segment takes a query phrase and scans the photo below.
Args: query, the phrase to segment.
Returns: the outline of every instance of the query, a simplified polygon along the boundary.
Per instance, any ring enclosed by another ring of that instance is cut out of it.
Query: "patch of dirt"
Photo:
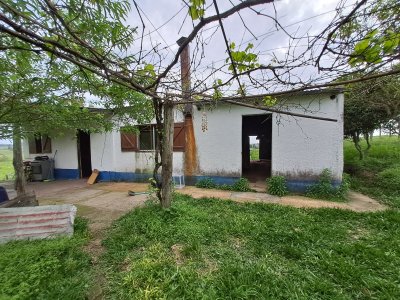
[[[357,241],[362,238],[369,236],[370,232],[364,228],[357,228],[354,230],[348,230],[348,233],[351,240],[356,241]]]
[[[184,255],[183,256],[182,251],[184,246],[180,244],[175,244],[171,246],[171,251],[173,252],[174,256],[175,263],[179,266],[183,264],[185,260]]]
[[[364,170],[360,172],[359,171],[359,176],[364,178],[368,180],[374,180],[376,175],[375,174],[375,173],[370,171]]]
[[[218,266],[217,262],[208,258],[206,258],[204,259],[205,267],[199,269],[197,272],[200,276],[203,276],[208,275],[218,270]]]
[[[232,239],[231,237],[231,242],[234,249],[239,250],[242,246],[243,242],[244,241],[239,238],[235,237],[233,237]]]

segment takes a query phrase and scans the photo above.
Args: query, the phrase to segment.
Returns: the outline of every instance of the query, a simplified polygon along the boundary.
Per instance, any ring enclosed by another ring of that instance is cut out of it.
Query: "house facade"
[[[258,109],[223,103],[218,103],[212,106],[203,104],[193,106],[191,115],[185,115],[177,109],[174,113],[175,122],[174,137],[173,174],[184,175],[186,184],[191,186],[204,177],[211,177],[218,184],[231,184],[242,176],[252,181],[264,180],[271,175],[281,175],[286,177],[290,189],[294,191],[302,191],[317,180],[323,169],[330,169],[335,181],[340,182],[342,178],[343,164],[343,92],[337,89],[305,92],[289,95],[279,102],[279,109],[308,116],[333,119],[329,121],[274,113]],[[154,164],[155,130],[153,123],[139,126],[139,133],[135,134],[122,130],[101,134],[89,134],[82,132],[67,132],[61,137],[50,140],[51,145],[42,146],[24,141],[23,145],[24,159],[32,159],[39,155],[47,155],[55,160],[55,179],[75,179],[89,176],[93,168],[100,171],[98,179],[102,181],[147,181],[151,176]],[[253,161],[250,156],[250,146],[255,139],[259,142],[258,158]],[[45,149],[47,153],[41,153],[40,149]]]

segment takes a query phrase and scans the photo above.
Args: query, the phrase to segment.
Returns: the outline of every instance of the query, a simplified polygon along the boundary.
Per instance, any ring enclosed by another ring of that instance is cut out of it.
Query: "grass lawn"
[[[73,238],[60,238],[51,240],[26,242],[28,241],[11,242],[5,245],[0,245],[0,299],[85,299],[87,289],[91,283],[91,265],[89,256],[81,249],[88,239],[88,234],[86,222],[78,217],[75,224],[75,234]]]
[[[397,136],[387,137],[374,137],[372,140],[372,146],[367,157],[361,162],[358,157],[358,153],[350,141],[345,141],[344,146],[345,170],[352,174],[351,188],[373,197],[394,208],[400,208],[400,140]],[[363,140],[362,145],[365,149],[365,143]]]
[[[112,299],[319,299],[350,299],[355,298],[400,299],[400,212],[393,210],[384,212],[364,214],[330,209],[298,209],[274,205],[252,204],[241,204],[213,199],[195,200],[187,196],[177,196],[170,211],[163,211],[157,206],[150,205],[130,212],[115,223],[104,242],[107,251],[104,255],[102,264],[108,280],[107,298]]]
[[[4,180],[13,178],[14,174],[14,170],[12,164],[13,154],[12,150],[6,149],[0,149],[0,181]]]

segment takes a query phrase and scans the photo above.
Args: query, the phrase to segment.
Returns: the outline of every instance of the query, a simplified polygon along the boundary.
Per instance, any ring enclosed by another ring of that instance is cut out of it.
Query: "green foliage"
[[[267,180],[268,189],[267,190],[269,194],[274,195],[281,197],[288,194],[289,192],[287,186],[285,177],[281,176],[273,176],[268,179]]]
[[[219,100],[223,95],[220,89],[220,87],[222,84],[223,83],[221,79],[216,79],[213,84],[213,90],[214,90],[212,98],[214,99],[212,100]]]
[[[271,107],[277,104],[278,101],[276,97],[269,96],[265,96],[263,99],[263,104],[266,106]]]
[[[391,207],[400,208],[400,188],[398,190],[395,178],[398,178],[396,174],[399,166],[400,156],[400,140],[397,136],[387,137],[373,137],[373,146],[370,151],[368,156],[363,161],[358,160],[357,153],[350,141],[345,140],[344,147],[344,151],[345,171],[351,174],[351,188],[360,192],[368,195],[378,200]],[[365,140],[360,142],[364,144]]]
[[[235,182],[231,187],[231,190],[234,191],[243,192],[247,192],[253,190],[250,187],[248,179],[244,178],[241,178]]]
[[[204,5],[205,5],[205,1],[203,0],[190,0],[189,13],[189,14],[193,21],[203,17],[205,12]]]
[[[352,54],[352,58],[349,59],[349,64],[354,67],[358,64],[366,63],[375,64],[382,62],[383,57],[394,54],[400,43],[400,33],[389,30],[382,34],[378,35],[379,32],[378,29],[374,29],[366,34],[365,38],[356,44],[354,48],[354,52]]]
[[[207,177],[202,179],[201,179],[196,183],[196,187],[200,188],[213,189],[213,188],[217,189],[228,190],[233,191],[244,192],[253,191],[250,187],[249,182],[246,178],[241,178],[234,183],[233,185],[229,185],[225,184],[221,185],[216,184],[212,178]]]
[[[340,39],[342,44],[348,46],[351,54],[348,62],[352,67],[378,64],[385,61],[391,61],[396,57],[400,43],[400,34],[398,30],[400,24],[399,20],[396,16],[400,15],[400,7],[397,0],[372,0],[366,2],[361,8],[340,27],[337,34],[334,35],[335,39]]]
[[[133,119],[139,123],[152,119],[152,104],[147,97],[126,87],[99,76],[104,71],[92,72],[96,64],[90,62],[103,60],[104,65],[112,65],[111,61],[116,61],[121,68],[123,75],[132,77],[132,82],[149,83],[155,76],[154,66],[143,61],[139,63],[135,57],[128,55],[121,59],[120,54],[133,45],[136,28],[123,25],[131,5],[126,1],[103,0],[88,3],[82,0],[48,2],[53,8],[46,11],[38,1],[21,0],[17,1],[3,0],[4,15],[17,23],[23,23],[26,29],[41,35],[47,47],[62,49],[67,48],[76,55],[75,60],[80,64],[61,59],[33,45],[12,37],[2,32],[0,38],[3,51],[0,52],[0,85],[3,89],[0,93],[0,138],[9,138],[12,134],[12,125],[20,128],[21,136],[30,136],[36,132],[54,136],[70,130],[80,129],[92,132],[108,131],[112,129],[111,117],[119,123],[127,123]],[[99,111],[95,112],[81,108],[88,105],[110,109],[107,113]],[[34,21],[26,22],[5,7],[11,7]],[[69,30],[64,30],[59,19],[63,19]],[[58,18],[48,11],[57,12]],[[131,72],[132,65],[135,65],[135,72]]]
[[[195,186],[199,188],[201,188],[212,189],[217,187],[217,185],[212,178],[208,177],[201,179],[200,180],[196,182]]]
[[[358,213],[333,209],[299,209],[275,205],[257,204],[242,204],[216,199],[195,199],[181,195],[173,201],[172,212],[166,212],[155,205],[136,209],[116,222],[103,242],[107,252],[102,256],[102,264],[107,282],[105,299],[224,299],[292,299],[295,294],[305,299],[370,298],[385,298],[396,299],[400,297],[400,290],[396,288],[400,258],[400,212],[391,210],[375,213]]]
[[[257,55],[251,52],[251,50],[254,46],[253,44],[249,43],[243,52],[239,50],[235,51],[236,46],[234,42],[232,42],[229,46],[233,62],[238,72],[240,73],[259,67],[258,59]],[[233,72],[234,68],[233,64],[230,64],[228,68],[229,70]],[[230,60],[230,58],[227,58],[226,60],[227,64]]]
[[[250,160],[252,161],[259,160],[259,149],[257,148],[250,148]]]
[[[334,200],[341,201],[346,200],[346,194],[348,190],[349,186],[349,179],[347,175],[343,175],[342,182],[339,187],[335,187],[332,182],[333,182],[332,174],[329,169],[324,169],[321,174],[317,183],[312,185],[307,189],[306,194],[309,197],[330,200]]]
[[[80,218],[75,219],[75,235],[71,238],[60,238],[48,240],[10,242],[4,245],[0,245],[0,299],[84,299],[89,286],[91,283],[91,264],[89,255],[83,252],[82,247],[86,242],[88,238],[87,222]]]
[[[370,133],[381,126],[381,124],[386,123],[400,114],[400,76],[389,76],[384,79],[380,78],[364,82],[355,83],[347,86],[347,90],[345,94],[344,111],[344,132],[346,137],[351,137],[356,148],[359,152],[360,159],[363,159],[369,151],[370,146],[362,148],[360,142],[361,135],[368,137]]]

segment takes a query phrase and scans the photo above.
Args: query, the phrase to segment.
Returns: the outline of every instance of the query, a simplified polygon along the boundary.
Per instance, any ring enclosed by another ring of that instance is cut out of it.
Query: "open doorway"
[[[80,177],[82,178],[86,178],[90,176],[92,172],[91,157],[90,136],[90,134],[86,132],[79,130],[77,135],[78,139],[77,141],[78,147],[78,160],[80,173]]]
[[[272,140],[272,114],[264,114],[262,115],[243,116],[242,123],[242,176],[246,178],[251,182],[265,182],[266,178],[271,176],[271,162]]]

